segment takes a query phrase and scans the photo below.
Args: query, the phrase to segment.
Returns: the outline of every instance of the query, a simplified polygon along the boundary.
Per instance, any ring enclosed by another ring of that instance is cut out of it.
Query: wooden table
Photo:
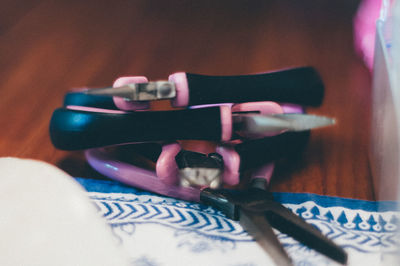
[[[313,132],[310,144],[299,162],[279,167],[271,186],[273,191],[306,192],[374,200],[373,186],[367,156],[369,136],[370,96],[370,74],[353,51],[352,20],[358,1],[195,1],[103,1],[99,0],[79,1],[28,0],[23,2],[4,0],[0,13],[0,156],[15,156],[43,160],[58,166],[75,176],[98,177],[86,164],[81,152],[67,152],[56,150],[50,142],[48,132],[49,121],[53,110],[61,105],[64,93],[73,88],[86,86],[97,87],[110,85],[120,75],[144,75],[151,79],[165,79],[171,73],[178,71],[216,75],[255,73],[294,66],[313,65],[319,70],[326,84],[326,94],[324,104],[318,108],[309,108],[307,112],[335,117],[337,121],[337,126]]]

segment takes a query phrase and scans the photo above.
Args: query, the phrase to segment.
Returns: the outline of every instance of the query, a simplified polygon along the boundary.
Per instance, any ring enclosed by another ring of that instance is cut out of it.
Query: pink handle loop
[[[232,105],[232,112],[248,112],[255,111],[261,114],[265,114],[296,113],[302,113],[303,109],[301,106],[293,104],[285,104],[279,105],[278,103],[269,101],[263,102],[252,102],[237,104]],[[217,147],[217,152],[223,157],[225,169],[223,178],[223,182],[230,185],[235,185],[239,183],[240,179],[240,175],[239,171],[240,165],[240,157],[238,153],[230,146],[223,145]],[[252,174],[252,178],[263,178],[269,183],[273,173],[274,167],[274,163],[268,163],[258,168],[253,170]],[[275,135],[281,132],[271,133],[271,136]]]
[[[177,142],[172,143],[163,145],[161,153],[157,161],[156,166],[156,174],[160,180],[167,184],[174,185],[178,185],[179,178],[178,176],[179,170],[175,158],[181,149],[181,146]]]
[[[113,97],[114,102],[117,107],[121,110],[146,110],[150,108],[150,103],[148,102],[138,102],[128,101],[120,97]],[[116,80],[113,85],[113,87],[118,87],[126,85],[132,83],[143,83],[148,82],[147,78],[143,76],[129,76],[125,77],[121,77]]]
[[[188,106],[189,102],[189,89],[188,84],[187,77],[185,72],[176,72],[178,73],[171,74],[168,79],[169,81],[174,83],[176,88],[176,98],[172,100],[171,104],[175,107],[184,107]]]

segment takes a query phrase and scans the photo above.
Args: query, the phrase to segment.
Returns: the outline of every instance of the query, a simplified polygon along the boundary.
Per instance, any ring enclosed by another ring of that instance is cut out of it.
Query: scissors
[[[347,259],[346,253],[309,224],[273,200],[272,194],[265,189],[273,170],[273,165],[266,163],[300,151],[306,142],[309,129],[334,123],[332,119],[299,114],[285,114],[299,108],[290,105],[282,106],[272,102],[245,103],[181,110],[185,115],[145,112],[129,112],[104,108],[103,102],[110,102],[110,97],[114,97],[114,106],[124,110],[139,110],[149,103],[136,98],[126,100],[125,96],[110,94],[109,90],[101,89],[94,93],[81,92],[67,95],[64,102],[65,107],[55,111],[51,120],[50,131],[52,140],[56,147],[64,149],[88,149],[85,153],[89,164],[100,173],[127,184],[163,195],[204,203],[219,209],[230,218],[238,220],[270,255],[278,265],[291,265],[291,261],[273,232],[271,226],[291,236],[310,247],[341,263],[345,263]],[[163,142],[178,139],[190,139],[195,138],[227,141],[245,137],[251,139],[243,142],[236,140],[227,144],[220,144],[214,153],[209,155],[183,150],[177,142],[158,144],[153,141]],[[143,157],[155,163],[155,170],[146,169],[133,163],[128,163],[118,159],[106,146],[120,145],[118,149],[128,149],[130,154]],[[242,173],[250,169],[256,169],[247,189],[241,190],[219,189],[221,184],[235,185],[242,181]],[[120,81],[142,83],[148,80],[143,77],[134,77]],[[150,131],[136,133],[137,127],[147,121]],[[164,128],[151,128],[151,122],[161,123],[165,122]],[[204,121],[192,132],[187,133],[198,121]],[[181,126],[182,119],[187,114],[186,126]],[[121,144],[136,143],[143,141],[151,142],[132,145]],[[191,90],[197,86],[193,82],[189,82]],[[211,131],[212,138],[208,138],[205,131]],[[139,115],[143,116],[141,120],[132,119]],[[180,118],[178,125],[171,122]],[[174,131],[168,131],[172,123]],[[199,135],[192,134],[199,130]],[[176,90],[175,96],[180,93]],[[299,103],[295,98],[293,102]]]

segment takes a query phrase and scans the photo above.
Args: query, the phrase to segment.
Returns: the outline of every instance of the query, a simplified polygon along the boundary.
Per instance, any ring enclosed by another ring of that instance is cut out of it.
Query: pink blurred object
[[[376,26],[376,22],[379,17],[382,0],[365,0],[362,1],[354,18],[354,42],[356,51],[363,59],[368,68],[372,71],[374,52],[375,38]]]

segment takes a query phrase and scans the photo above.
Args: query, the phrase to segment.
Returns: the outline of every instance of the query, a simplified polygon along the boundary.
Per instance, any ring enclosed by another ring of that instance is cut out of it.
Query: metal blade
[[[239,222],[243,227],[257,242],[270,256],[277,265],[282,265],[287,266],[292,265],[292,262],[281,244],[277,238],[270,225],[263,215],[260,213],[255,213],[241,208],[240,213]]]
[[[146,101],[153,100],[170,99],[176,97],[176,91],[175,84],[171,82],[165,81],[155,81],[157,82],[138,83],[134,83],[128,84],[120,87],[110,88],[112,87],[107,88],[91,89],[83,92],[90,95],[111,96],[120,97],[133,101]]]
[[[335,244],[334,242],[325,236],[317,229],[312,225],[307,222],[279,203],[275,202],[270,205],[270,210],[267,214],[266,217],[271,225],[272,226],[282,232],[292,237],[298,241],[311,248],[342,264],[347,264],[347,254],[344,249]]]
[[[113,87],[102,88],[90,89],[86,91],[84,91],[84,93],[90,95],[105,96],[109,96],[114,97],[112,96],[121,97],[127,99],[131,99],[133,98],[133,94],[135,94],[136,88],[135,84],[124,85],[126,86],[117,87],[113,88]]]
[[[235,132],[244,137],[258,137],[269,136],[287,131],[304,131],[327,126],[335,124],[335,119],[322,116],[303,114],[281,114],[265,115],[259,114],[239,113],[235,113],[232,115],[233,119]]]
[[[329,117],[306,114],[303,114],[290,113],[286,114],[276,114],[272,117],[277,118],[287,122],[290,123],[291,128],[289,129],[292,131],[303,131],[332,125],[336,123],[335,119]]]

